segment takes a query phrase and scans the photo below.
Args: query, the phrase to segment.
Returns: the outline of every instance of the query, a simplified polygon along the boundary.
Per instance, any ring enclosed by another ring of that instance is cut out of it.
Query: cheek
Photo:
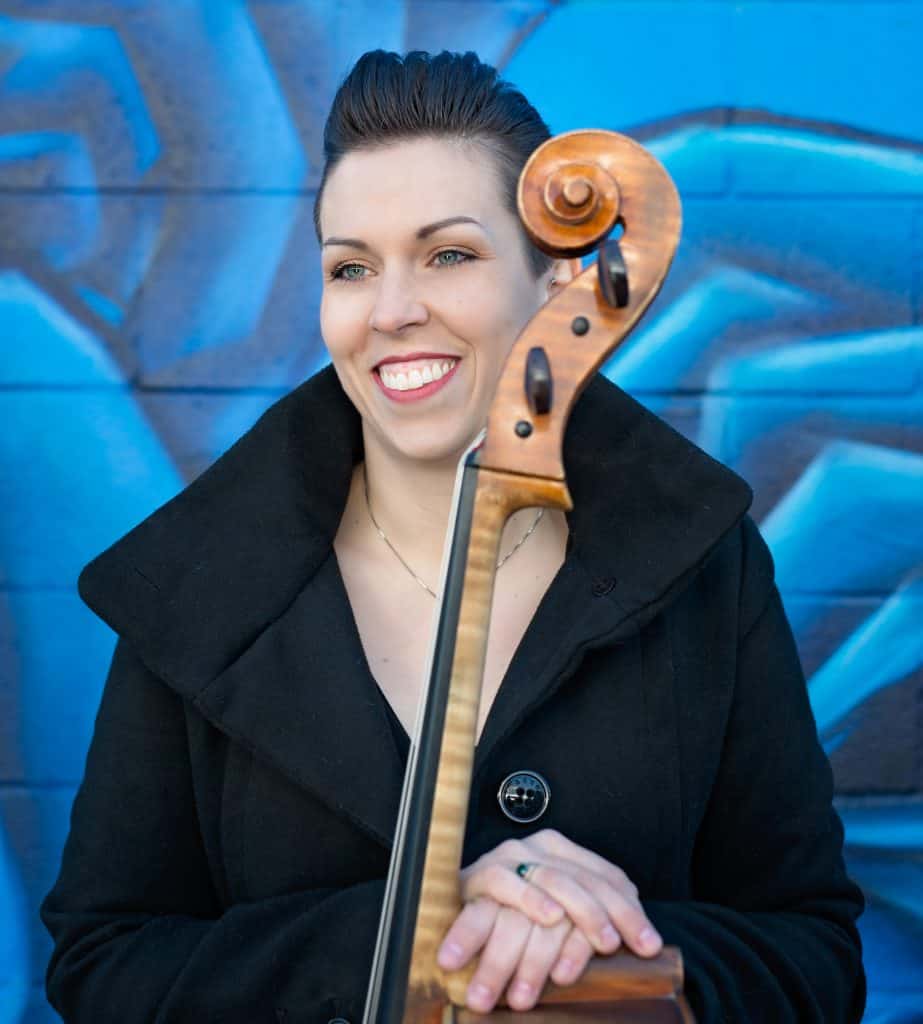
[[[341,297],[326,292],[322,292],[319,314],[319,324],[322,338],[333,358],[342,358],[361,348],[365,338],[364,322],[357,301],[343,301]]]
[[[504,361],[516,339],[540,307],[532,291],[527,291],[511,283],[509,290],[498,288],[494,293],[493,301],[488,304],[482,304],[480,315],[484,323],[484,336],[490,340],[490,349],[498,361]]]
[[[453,286],[446,296],[441,308],[449,310],[456,323],[468,325],[465,333],[481,342],[479,347],[489,343],[490,349],[502,349],[503,358],[517,335],[539,308],[535,291],[510,275],[509,274],[472,275],[464,281],[452,282]]]

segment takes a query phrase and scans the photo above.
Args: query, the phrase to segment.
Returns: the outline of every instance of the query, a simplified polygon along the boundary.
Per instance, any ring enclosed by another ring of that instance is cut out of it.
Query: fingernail
[[[556,916],[564,911],[561,905],[551,898],[544,898],[542,905],[542,909],[543,913],[549,916]]]
[[[601,929],[600,936],[604,943],[610,944],[621,941],[619,934],[611,924],[607,924]]]
[[[643,929],[639,935],[640,944],[645,948],[653,950],[660,944],[661,938],[654,929],[648,926]]]
[[[568,980],[573,976],[575,968],[575,964],[571,959],[565,958],[559,961],[555,973],[559,977],[563,980]]]
[[[467,993],[467,1001],[475,1008],[481,1007],[487,1010],[492,1003],[492,994],[490,989],[485,985],[481,983],[472,983],[469,987]]]
[[[461,961],[463,950],[457,943],[446,943],[441,948],[438,955],[440,966],[449,967],[457,965]]]
[[[534,991],[532,986],[528,983],[524,981],[518,981],[512,988],[510,995],[518,1002],[531,1001]]]

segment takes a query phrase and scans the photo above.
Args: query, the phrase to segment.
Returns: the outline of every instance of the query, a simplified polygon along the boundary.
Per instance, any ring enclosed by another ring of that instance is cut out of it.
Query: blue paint
[[[90,155],[82,138],[78,135],[62,132],[44,131],[0,136],[0,175],[4,164],[13,165],[24,161],[36,164],[40,161],[51,165],[51,169],[45,172],[42,177],[46,185],[65,185],[69,187],[90,188],[96,185],[95,173]]]
[[[724,360],[714,368],[708,382],[710,391],[728,391],[736,393],[837,394],[912,393],[918,381],[923,364],[923,327],[905,327],[879,331],[854,332],[830,337],[790,341],[776,337],[766,338],[760,350]]]
[[[19,586],[56,586],[65,581],[71,586],[83,564],[174,494],[181,487],[181,480],[132,394],[108,389],[99,391],[0,391],[0,420],[8,427],[0,432],[0,569],[6,582]]]
[[[618,130],[687,112],[724,105],[731,90],[727,58],[733,5],[719,4],[608,2],[589,0],[554,6],[537,30],[524,42],[506,68],[507,74],[540,110],[554,132],[590,126]]]
[[[0,321],[4,325],[0,335],[0,384],[21,386],[102,385],[108,384],[121,387],[123,382],[120,370],[106,349],[90,331],[23,275],[14,271],[0,272]]]
[[[867,593],[883,586],[894,588],[918,569],[923,545],[923,455],[878,446],[844,441],[828,445],[760,525],[773,554],[779,586],[783,592],[816,592],[821,584],[825,591],[836,593]]]
[[[654,319],[648,319],[614,355],[604,368],[605,374],[622,387],[634,393],[652,389],[681,385],[690,379],[690,370],[697,366],[730,322],[760,324],[770,323],[785,314],[796,314],[810,308],[824,308],[823,298],[765,275],[718,265],[685,291]]]
[[[923,925],[914,915],[879,896],[870,888],[866,888],[867,908],[859,922],[869,986],[869,1011],[872,1019],[890,1024],[894,1021],[912,1021],[919,1024],[922,1002],[917,997],[923,991],[919,966],[923,961]],[[862,855],[846,858],[850,873],[860,876],[867,871],[874,871],[872,858]],[[906,885],[911,883],[912,877],[908,872],[904,880]],[[862,1021],[867,1024],[868,1014]]]
[[[884,806],[858,806],[840,807],[839,812],[843,821],[852,855],[857,858],[861,850],[897,853],[923,853],[923,806],[916,804],[892,804]]]
[[[918,577],[900,588],[885,601],[881,608],[848,637],[835,653],[811,678],[809,688],[812,707],[821,732],[838,725],[842,719],[875,693],[904,679],[923,665],[923,581]],[[923,808],[919,816],[919,848],[923,851]],[[839,742],[846,738],[842,731],[838,737]]]
[[[85,759],[113,648],[113,633],[82,604],[75,592],[12,591],[7,600],[11,634],[17,658],[12,681],[19,695],[19,732],[21,743],[19,777],[33,784],[76,784],[82,777]]]
[[[923,139],[923,89],[912,41],[923,38],[923,7],[915,3],[832,3],[612,2],[585,0],[557,6],[511,61],[507,72],[544,111],[555,132],[589,125],[620,129],[700,109],[739,107],[810,118],[903,137]],[[579,87],[568,88],[560,83],[574,82],[575,67],[579,67]]]
[[[923,195],[923,142],[916,151],[867,140],[857,140],[844,135],[845,127],[832,122],[827,131],[778,126],[771,123],[721,126],[698,123],[693,113],[687,125],[675,131],[655,137],[645,144],[666,166],[682,194],[750,194],[816,196],[820,199],[841,196]]]
[[[923,141],[923,79],[918,70],[919,42],[923,37],[923,5],[917,2],[887,2],[870,0],[863,3],[771,2],[734,4],[734,31],[731,48],[723,55],[735,87],[733,98],[737,106],[763,108]]]
[[[78,295],[96,315],[114,325],[120,324],[124,318],[124,311],[119,305],[89,286],[78,285],[76,289]]]
[[[161,243],[154,286],[144,297],[141,311],[146,320],[140,356],[148,379],[178,360],[211,350],[221,350],[246,338],[259,327],[301,200],[284,196],[249,196],[236,199],[231,217],[229,202],[221,199],[191,203],[184,212],[181,229],[173,230]],[[248,381],[254,385],[269,383],[257,376]],[[258,375],[271,368],[255,366]],[[227,362],[226,352],[218,358]]]
[[[134,171],[140,175],[153,165],[159,153],[159,143],[138,82],[116,33],[107,27],[60,23],[52,20],[28,21],[0,16],[0,48],[6,48],[15,55],[12,65],[0,80],[0,109],[7,104],[35,103],[39,99],[50,105],[79,96],[89,77],[110,92],[124,119],[127,149],[132,154]]]
[[[729,129],[721,133],[728,152],[734,191],[738,193],[814,195],[820,200],[841,195],[923,195],[923,142],[916,151],[807,130],[768,128],[754,125]]]
[[[26,906],[17,871],[2,828],[0,828],[0,1021],[4,1024],[18,1024],[27,1002],[29,983],[27,952]]]
[[[923,38],[923,3],[601,1],[409,4],[351,3],[116,3],[95,5],[94,24],[69,23],[37,3],[35,21],[0,16],[1,206],[5,268],[0,278],[0,579],[15,587],[5,599],[16,664],[3,683],[14,688],[24,782],[77,782],[113,639],[78,603],[70,588],[81,565],[183,485],[162,433],[129,383],[237,387],[243,392],[189,425],[168,415],[170,444],[212,456],[227,446],[275,396],[255,387],[284,388],[327,361],[315,330],[319,275],[310,226],[309,172],[316,173],[325,101],[356,55],[373,46],[476,48],[491,60],[504,55],[537,13],[548,13],[516,47],[507,69],[555,129],[641,126],[677,181],[684,201],[684,234],[674,271],[643,326],[605,368],[612,378],[666,412],[678,396],[701,393],[698,443],[748,476],[764,470],[778,498],[763,523],[786,596],[817,595],[788,605],[799,638],[843,592],[879,594],[880,606],[852,625],[811,679],[810,694],[822,736],[831,751],[860,728],[863,702],[920,671],[920,552],[923,548],[923,419],[921,335],[923,188],[920,152],[888,139],[923,140],[923,106],[916,40]],[[919,1021],[923,933],[920,821],[912,804],[843,809],[850,865],[872,900],[862,928],[872,989],[868,1021]],[[36,965],[48,955],[32,906],[51,879],[66,827],[70,792],[33,790],[37,834],[15,838],[40,861],[0,871],[0,1021],[22,1010],[28,929]],[[103,321],[119,333],[119,359],[133,352],[138,366],[119,365],[95,330]],[[22,898],[18,874],[28,879],[28,923],[3,909]]]

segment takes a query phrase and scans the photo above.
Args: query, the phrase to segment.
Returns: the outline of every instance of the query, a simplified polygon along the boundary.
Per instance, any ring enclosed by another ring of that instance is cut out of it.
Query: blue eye
[[[368,268],[356,263],[345,263],[335,268],[331,274],[331,279],[336,279],[348,281],[358,281],[363,279]]]
[[[474,258],[471,254],[458,249],[449,249],[438,252],[435,257],[435,262],[440,266],[454,266]]]

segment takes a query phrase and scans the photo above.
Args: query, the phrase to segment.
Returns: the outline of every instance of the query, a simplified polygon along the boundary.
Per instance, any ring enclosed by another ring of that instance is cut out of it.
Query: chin
[[[403,430],[386,438],[388,445],[406,459],[418,462],[437,464],[448,463],[454,466],[462,456],[478,432],[474,429],[470,433],[463,431],[447,432],[443,429],[424,428],[422,424],[420,430]]]

